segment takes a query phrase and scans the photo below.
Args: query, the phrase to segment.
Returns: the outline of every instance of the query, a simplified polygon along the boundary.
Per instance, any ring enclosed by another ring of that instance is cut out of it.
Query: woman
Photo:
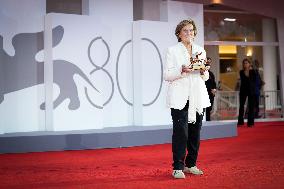
[[[252,69],[250,61],[248,59],[244,59],[242,63],[243,68],[240,72],[240,90],[239,97],[240,101],[239,112],[238,121],[237,125],[240,126],[244,125],[244,105],[247,98],[248,96],[248,117],[247,126],[251,128],[254,124],[254,104],[256,96],[256,89],[255,91],[256,85],[256,73],[254,69]]]
[[[164,79],[168,81],[167,106],[171,109],[171,113],[173,124],[172,144],[173,160],[173,169],[172,176],[175,178],[185,178],[184,173],[190,173],[198,175],[204,174],[201,170],[196,167],[196,162],[198,154],[200,141],[200,131],[202,123],[204,108],[209,107],[210,103],[206,87],[205,82],[209,77],[208,71],[203,69],[199,70],[194,70],[191,65],[190,58],[197,58],[205,60],[206,56],[206,53],[204,49],[193,42],[197,32],[196,26],[193,20],[183,20],[176,26],[175,34],[178,40],[178,44],[168,48],[164,73]],[[186,149],[188,153],[186,154]]]

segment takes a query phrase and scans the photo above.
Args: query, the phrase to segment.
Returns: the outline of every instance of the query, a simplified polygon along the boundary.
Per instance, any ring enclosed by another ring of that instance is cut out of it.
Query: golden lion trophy
[[[202,52],[198,54],[195,54],[197,55],[193,58],[192,56],[190,59],[190,68],[196,70],[209,70],[210,66],[207,64],[207,60],[206,59],[202,59],[198,57],[202,54]]]

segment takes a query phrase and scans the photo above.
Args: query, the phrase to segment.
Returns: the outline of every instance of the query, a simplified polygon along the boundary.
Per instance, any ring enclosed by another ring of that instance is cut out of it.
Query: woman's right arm
[[[174,58],[174,55],[171,49],[170,48],[167,50],[166,61],[166,65],[164,69],[164,80],[169,81],[173,81],[182,78],[183,76],[181,72],[182,71],[181,68],[178,68]]]

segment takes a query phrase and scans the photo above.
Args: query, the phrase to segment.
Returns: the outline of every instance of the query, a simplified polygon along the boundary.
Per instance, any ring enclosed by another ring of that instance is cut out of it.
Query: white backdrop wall
[[[34,131],[45,130],[44,119],[44,111],[38,108],[44,101],[43,68],[43,63],[37,62],[36,57],[37,53],[43,48],[43,36],[44,16],[46,13],[46,0],[27,0],[23,1],[15,0],[0,0],[0,84],[0,133]]]
[[[176,25],[180,20],[189,18],[177,14],[175,21],[170,22],[148,21],[132,21],[132,17],[126,17],[120,21],[117,13],[113,19],[108,16],[101,16],[109,13],[107,6],[101,5],[100,15],[93,15],[49,14],[45,16],[45,50],[41,50],[36,53],[35,58],[39,63],[45,61],[45,96],[43,90],[43,85],[40,83],[26,89],[36,88],[36,97],[28,90],[25,95],[16,95],[23,90],[6,92],[5,99],[0,105],[2,132],[36,131],[45,129],[57,131],[72,130],[97,129],[108,127],[116,127],[136,125],[140,126],[163,125],[171,123],[169,109],[166,108],[165,97],[167,88],[166,83],[162,81],[162,72],[165,61],[166,48],[177,43],[174,33]],[[203,19],[196,19],[199,36],[203,37]],[[44,115],[46,107],[47,124],[40,127],[38,123],[41,118],[40,114]],[[21,111],[22,119],[15,119],[12,112],[5,113],[7,108],[13,111]],[[195,13],[196,18],[204,14],[202,9],[198,9],[199,16],[191,3],[190,7]],[[25,111],[29,104],[33,104],[33,112]],[[31,125],[30,117],[36,120]],[[124,1],[132,5],[132,1]],[[170,19],[174,20],[173,12]],[[204,45],[198,39],[197,43]],[[18,107],[12,104],[18,102]],[[2,120],[5,115],[5,125]],[[41,103],[46,99],[46,104]],[[27,126],[19,129],[23,125]]]
[[[63,36],[58,45],[54,47],[52,51],[53,67],[53,80],[54,84],[53,91],[53,101],[56,102],[57,97],[60,101],[60,104],[53,104],[53,130],[98,129],[103,127],[132,125],[132,108],[119,96],[118,84],[124,96],[128,101],[132,102],[132,47],[130,43],[123,47],[124,44],[131,39],[132,31],[132,22],[106,22],[102,23],[93,17],[85,16],[58,14],[51,14],[52,24],[52,28],[59,26],[64,30]],[[56,85],[58,82],[62,86]],[[58,95],[60,94],[63,99]]]
[[[137,78],[141,83],[140,91],[136,93],[138,94],[142,94],[142,110],[139,115],[142,117],[142,125],[146,126],[155,125],[163,125],[171,123],[169,109],[166,108],[166,98],[167,83],[163,81],[163,69],[165,61],[165,56],[167,47],[177,44],[177,40],[174,34],[176,24],[154,21],[136,21],[134,26],[138,27],[140,30],[138,31],[140,35],[138,45],[140,46],[139,55],[137,60],[137,64],[140,65],[141,78]]]
[[[55,99],[60,99],[59,104],[55,103],[53,106],[53,130],[97,129],[107,127],[115,127],[132,125],[134,123],[140,125],[161,125],[170,123],[169,111],[165,105],[165,98],[166,88],[162,79],[162,74],[165,52],[167,47],[176,44],[176,39],[174,35],[175,25],[161,22],[138,21],[132,26],[131,22],[110,23],[110,22],[101,23],[92,17],[60,14],[49,14],[48,17],[51,17],[53,30],[59,26],[63,27],[64,33],[62,38],[58,45],[52,48],[53,72],[53,102],[58,101]],[[135,51],[132,42],[132,29],[140,34],[137,43],[140,47],[136,54],[139,59],[134,59],[132,64],[132,52]],[[66,86],[71,84],[77,88],[78,94],[70,89],[68,94],[64,92]],[[139,95],[144,105],[139,106],[134,104],[133,93],[137,99]],[[141,108],[138,115],[141,119],[141,122],[135,122],[135,109]],[[139,68],[135,76],[132,74],[134,65]],[[100,92],[95,91],[86,80],[89,80]],[[69,69],[75,69],[76,72],[71,73],[75,75],[69,75]],[[80,102],[75,107],[71,107],[72,103],[76,104],[76,100]],[[55,72],[63,76],[62,78],[58,77]],[[72,19],[72,23],[68,21]],[[61,86],[57,84],[61,82]],[[86,94],[85,88],[88,90]]]

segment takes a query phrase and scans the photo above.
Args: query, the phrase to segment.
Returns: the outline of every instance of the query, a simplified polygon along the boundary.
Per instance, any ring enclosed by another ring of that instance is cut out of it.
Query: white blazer
[[[209,77],[208,71],[205,71],[204,75],[201,76],[199,71],[194,71],[190,73],[185,73],[181,74],[182,69],[182,65],[190,65],[190,57],[193,56],[194,57],[201,52],[203,53],[198,57],[204,59],[206,58],[206,54],[205,50],[201,47],[193,43],[192,46],[192,55],[190,56],[185,46],[180,42],[176,45],[168,48],[166,59],[166,64],[164,70],[164,80],[168,81],[167,102],[167,107],[182,110],[185,106],[188,99],[189,101],[188,122],[194,123],[196,120],[196,112],[203,114],[203,109],[210,106],[210,102],[208,94],[206,87],[205,82]]]

